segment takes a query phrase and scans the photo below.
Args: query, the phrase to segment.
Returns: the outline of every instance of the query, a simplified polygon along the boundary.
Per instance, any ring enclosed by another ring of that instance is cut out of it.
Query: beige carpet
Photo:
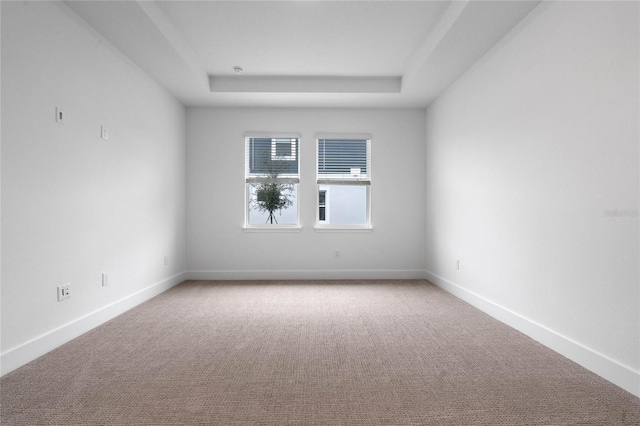
[[[220,282],[190,281],[176,287],[0,379],[2,425],[165,425],[169,424],[278,425],[292,424],[345,425],[640,425],[640,400],[424,281],[324,282]]]

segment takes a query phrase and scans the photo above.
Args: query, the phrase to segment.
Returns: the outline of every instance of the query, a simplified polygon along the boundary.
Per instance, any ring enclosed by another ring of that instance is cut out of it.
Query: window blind
[[[299,138],[293,138],[248,137],[245,137],[245,177],[246,183],[267,183],[271,182],[288,183],[299,183]]]
[[[330,184],[369,185],[371,177],[371,139],[326,139],[318,138],[317,143],[318,150],[317,155],[318,162],[317,165],[317,174],[318,184]]]

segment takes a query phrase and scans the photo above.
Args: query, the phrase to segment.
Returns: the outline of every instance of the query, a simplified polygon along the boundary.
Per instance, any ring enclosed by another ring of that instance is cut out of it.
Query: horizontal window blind
[[[299,183],[299,138],[293,138],[248,137],[245,137],[245,178],[247,183],[266,183],[270,182],[289,183]]]
[[[369,185],[371,178],[371,139],[318,139],[317,142],[317,178],[319,184],[330,184]]]

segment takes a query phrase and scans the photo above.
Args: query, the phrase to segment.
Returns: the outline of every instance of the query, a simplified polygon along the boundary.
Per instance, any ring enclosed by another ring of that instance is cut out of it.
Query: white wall
[[[558,2],[542,4],[514,31],[427,110],[427,270],[431,280],[501,318],[630,391],[640,396],[639,189],[639,59],[638,2]],[[617,209],[622,216],[609,216],[605,211]],[[455,260],[460,259],[460,270],[455,270]]]
[[[424,276],[425,243],[424,238],[425,190],[424,157],[425,119],[423,110],[343,110],[321,109],[241,109],[187,108],[187,182],[188,264],[189,276],[193,278],[378,278],[392,277],[413,278]],[[373,231],[366,233],[321,233],[314,230],[316,211],[315,136],[317,132],[334,133],[368,133],[372,135],[372,215]],[[288,233],[244,232],[244,146],[243,133],[248,132],[300,132],[301,179],[298,198],[302,228],[300,232]],[[341,259],[334,259],[334,250],[341,251]]]
[[[78,22],[65,6],[46,2],[2,2],[2,371],[7,372],[185,278],[185,108],[100,38]],[[58,303],[56,286],[70,282],[71,298]],[[55,106],[63,107],[65,125],[55,123]],[[101,272],[109,272],[110,286],[101,287]],[[100,140],[100,127],[105,124],[109,133],[109,141]],[[169,257],[169,265],[164,265],[164,255]]]

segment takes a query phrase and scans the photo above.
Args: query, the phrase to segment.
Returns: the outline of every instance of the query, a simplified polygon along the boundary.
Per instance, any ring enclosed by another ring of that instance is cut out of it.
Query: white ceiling
[[[108,41],[187,106],[367,107],[426,107],[533,9],[540,1],[192,1],[87,1],[65,1],[67,6]],[[243,67],[243,74],[234,73],[233,66]]]

